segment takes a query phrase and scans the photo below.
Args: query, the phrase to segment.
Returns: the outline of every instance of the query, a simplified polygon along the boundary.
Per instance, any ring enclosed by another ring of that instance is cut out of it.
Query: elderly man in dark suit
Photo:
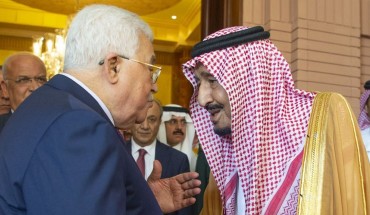
[[[7,103],[10,108],[6,114],[0,115],[0,132],[1,132],[7,121],[12,114],[25,99],[33,92],[47,81],[46,74],[46,70],[45,66],[43,62],[40,58],[36,56],[31,53],[25,52],[20,52],[9,56],[5,61],[3,66],[2,71],[3,80],[0,80],[1,94],[0,105]]]
[[[132,155],[137,162],[139,168],[142,172],[143,176],[147,179],[153,170],[153,164],[154,160],[159,160],[162,165],[162,173],[161,178],[166,178],[174,176],[178,174],[190,171],[188,158],[185,154],[157,140],[156,138],[161,121],[163,110],[159,101],[155,99],[152,107],[148,110],[146,118],[142,123],[136,124],[131,128],[132,135],[132,139],[126,144],[126,148]],[[187,214],[191,214],[190,208],[188,207],[170,214],[184,215]]]
[[[68,31],[65,55],[64,72],[55,76],[33,93],[17,108],[0,135],[0,214],[30,214],[77,215],[160,214],[172,212],[195,203],[194,195],[198,194],[200,181],[196,180],[197,173],[186,173],[165,179],[160,179],[161,165],[157,160],[154,164],[153,172],[146,182],[142,176],[133,158],[125,149],[123,141],[116,128],[126,129],[145,120],[147,110],[153,105],[153,95],[157,90],[156,82],[161,68],[153,65],[156,60],[152,43],[153,35],[148,25],[135,14],[116,7],[104,5],[90,5],[81,10],[74,18]]]

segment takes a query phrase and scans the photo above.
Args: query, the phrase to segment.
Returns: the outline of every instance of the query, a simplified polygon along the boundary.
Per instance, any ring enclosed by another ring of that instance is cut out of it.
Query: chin
[[[232,131],[231,133],[231,127],[226,127],[220,128],[214,127],[214,131],[217,135],[222,136],[231,135]]]

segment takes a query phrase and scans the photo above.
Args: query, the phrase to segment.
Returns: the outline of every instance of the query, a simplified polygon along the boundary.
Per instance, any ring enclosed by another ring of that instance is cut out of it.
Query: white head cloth
[[[245,199],[245,206],[246,214],[261,214],[285,177],[284,172],[289,165],[291,160],[296,157],[302,152],[310,114],[315,94],[295,89],[294,84],[289,66],[282,54],[269,40],[265,39],[228,47],[223,49],[201,54],[183,65],[184,74],[194,87],[194,92],[190,102],[190,111],[199,140],[221,193],[222,200],[225,206],[224,192],[226,179],[237,169]],[[194,69],[198,62],[202,63],[227,92],[231,107],[231,125],[232,135],[220,136],[214,133],[210,115],[197,101],[198,87],[194,75]],[[247,27],[240,26],[223,29],[208,36],[205,40],[247,29]],[[293,205],[293,210],[297,209]]]
[[[173,147],[174,148],[186,154],[188,157],[190,164],[190,170],[193,171],[195,170],[196,161],[197,155],[193,152],[192,145],[194,137],[195,131],[194,127],[193,122],[188,112],[180,111],[181,109],[185,109],[185,108],[179,105],[174,104],[170,104],[168,105],[163,106],[166,107],[173,107],[174,109],[173,111],[169,111],[163,110],[163,112],[162,121],[157,135],[157,139],[162,142],[168,145],[166,135],[166,130],[164,122],[170,120],[172,116],[181,117],[185,117],[186,123],[187,121],[186,129],[186,133],[185,138],[183,142]],[[176,108],[180,110],[176,111]]]

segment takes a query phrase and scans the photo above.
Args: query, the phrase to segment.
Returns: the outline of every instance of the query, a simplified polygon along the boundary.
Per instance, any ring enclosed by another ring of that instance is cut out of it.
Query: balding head
[[[10,103],[11,108],[14,110],[35,90],[39,87],[46,82],[46,69],[44,64],[41,59],[34,55],[30,53],[25,52],[21,52],[10,56],[5,60],[3,67],[3,75],[4,81],[1,85],[4,95],[4,96],[9,97]]]
[[[7,79],[7,76],[14,76],[21,75],[30,68],[34,68],[46,75],[46,70],[45,66],[43,62],[40,58],[36,56],[31,53],[25,52],[21,52],[12,55],[7,58],[4,63],[3,68],[3,73],[4,79]]]

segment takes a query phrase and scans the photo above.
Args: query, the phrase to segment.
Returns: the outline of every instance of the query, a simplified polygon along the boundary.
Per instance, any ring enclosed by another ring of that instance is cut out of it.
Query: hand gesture
[[[200,180],[195,179],[198,177],[198,173],[194,172],[190,172],[177,175],[173,177],[164,179],[160,179],[162,167],[159,161],[155,159],[153,170],[147,181],[149,186],[154,194],[163,213],[169,213],[183,208],[194,204],[196,200],[193,196],[199,194],[201,190],[200,191],[199,185],[201,184]]]

